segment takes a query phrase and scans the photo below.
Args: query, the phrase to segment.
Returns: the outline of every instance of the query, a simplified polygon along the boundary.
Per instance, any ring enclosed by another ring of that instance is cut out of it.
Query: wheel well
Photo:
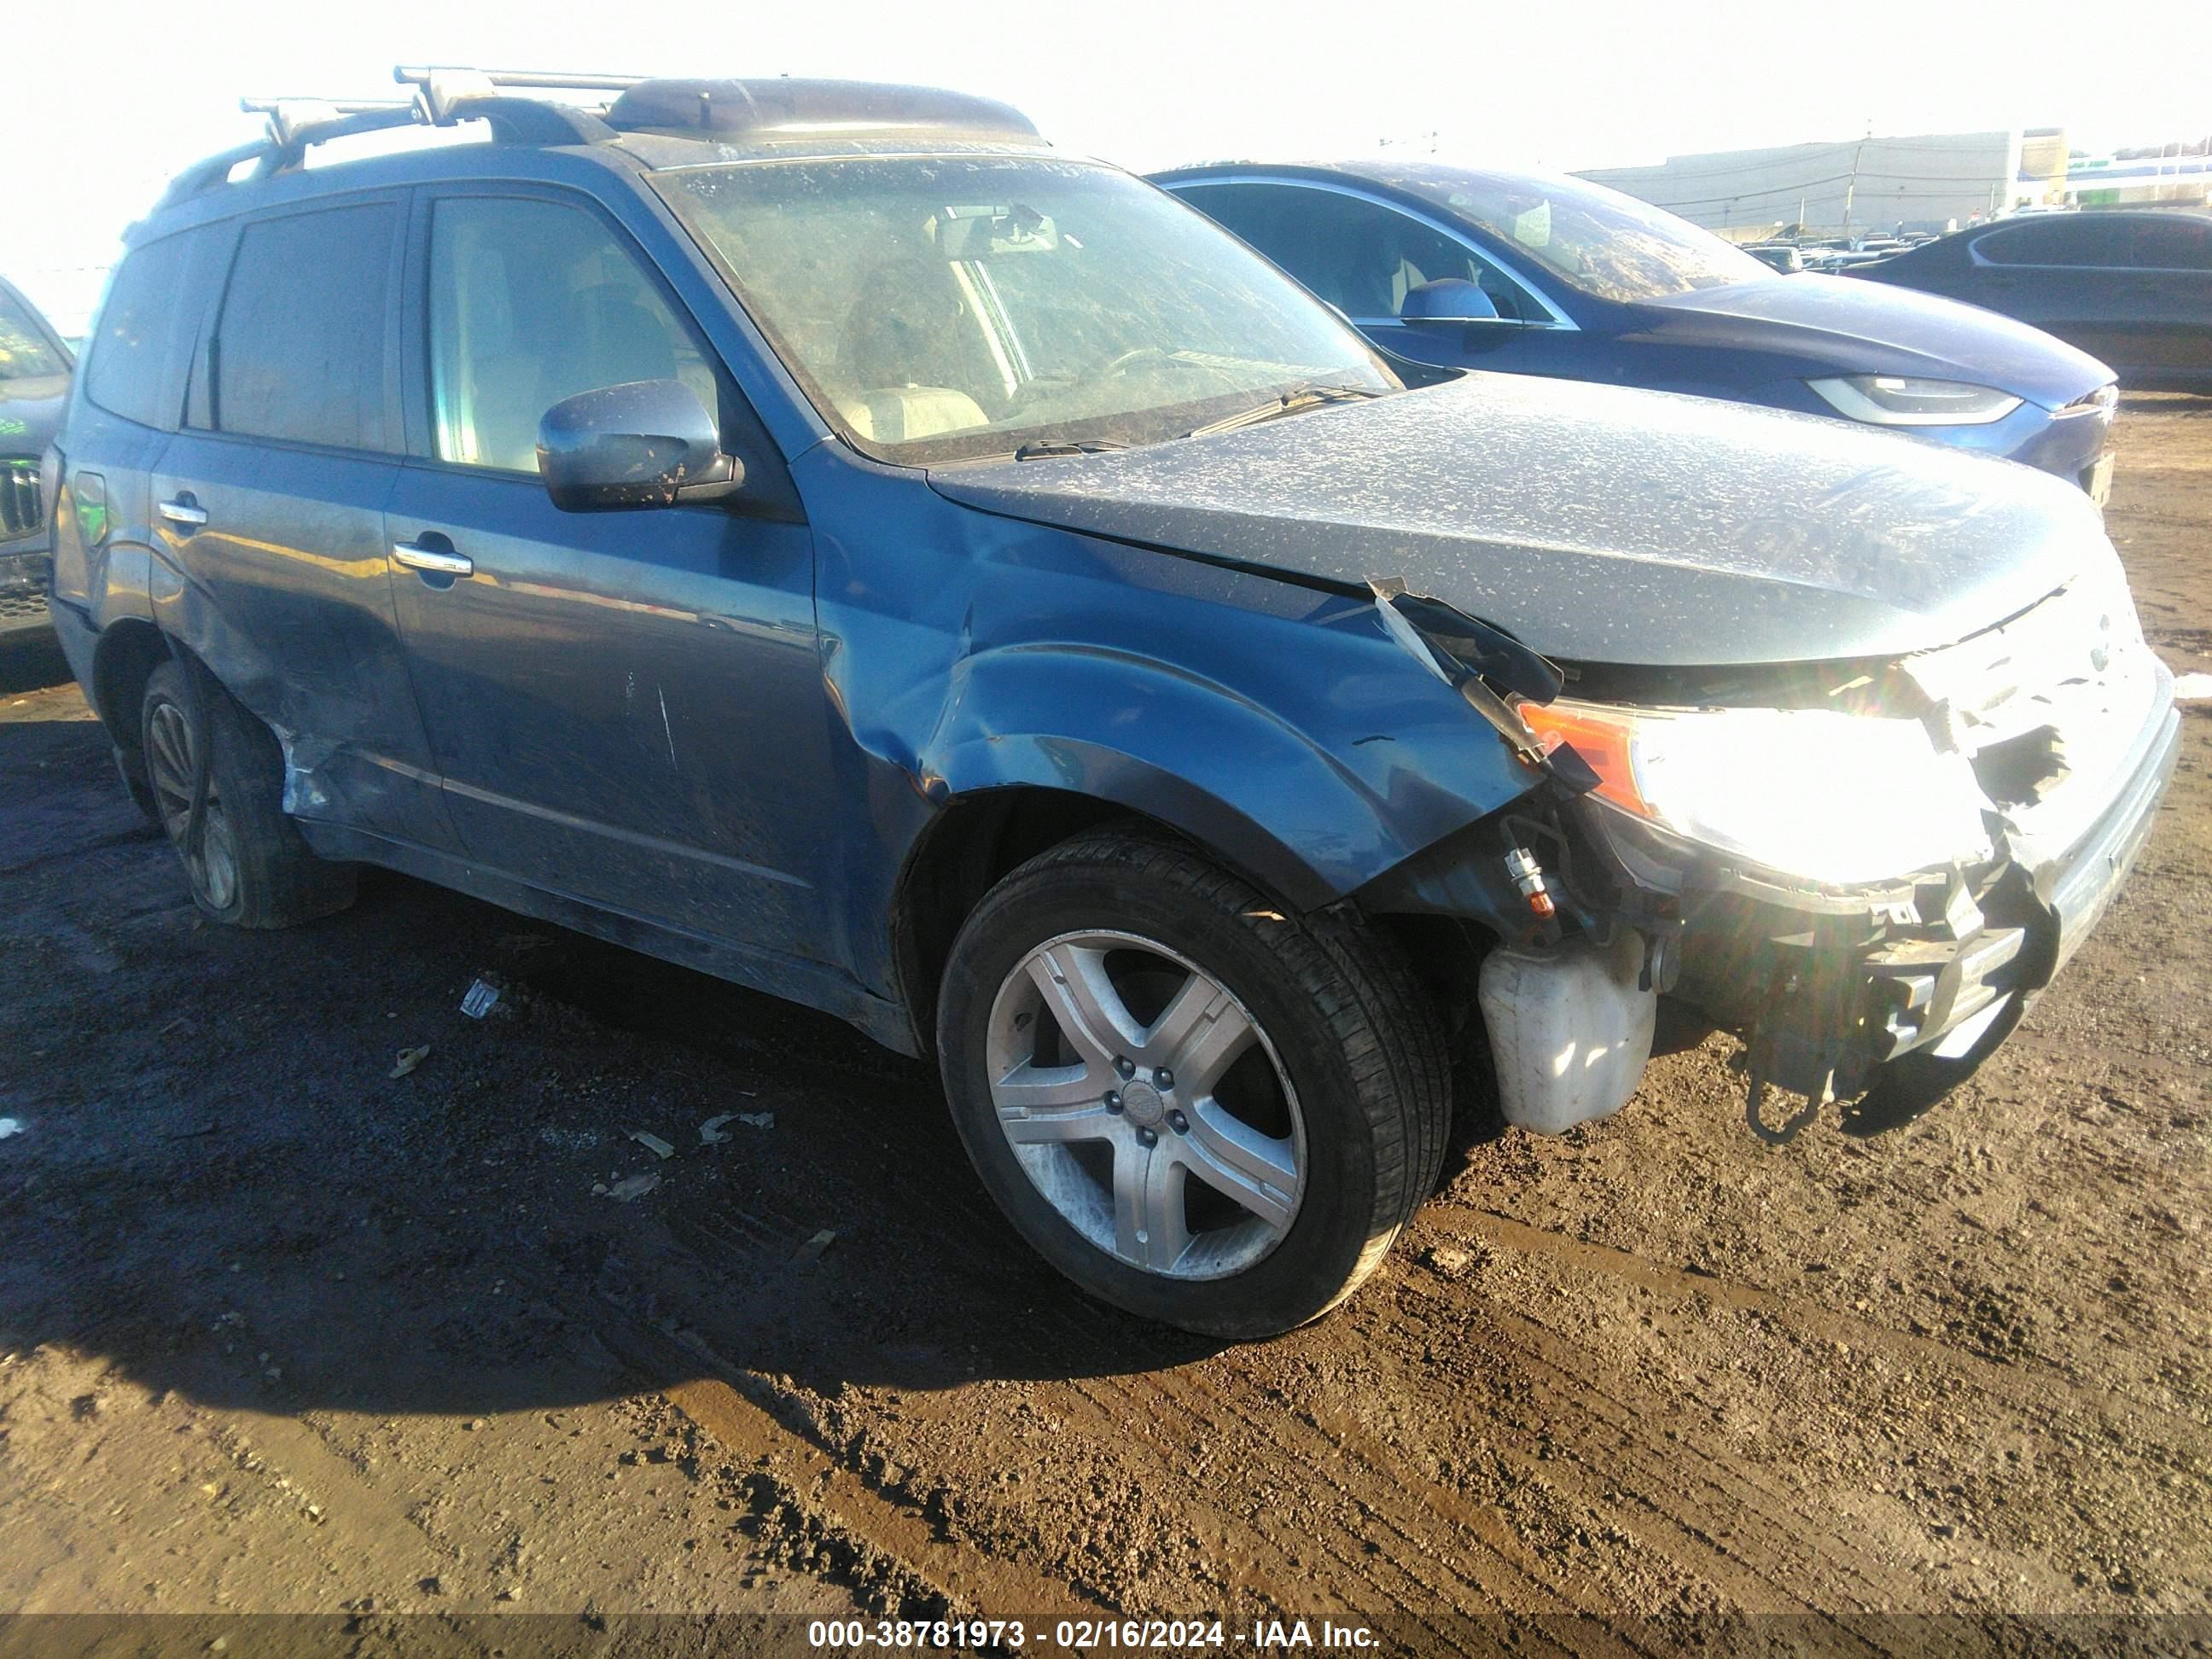
[[[167,641],[153,623],[133,618],[113,623],[101,635],[95,650],[92,689],[95,709],[117,748],[135,757],[140,744],[138,710],[143,700],[146,684],[155,666],[171,659]]]
[[[902,990],[923,1053],[933,1053],[939,984],[959,928],[996,882],[1037,854],[1097,825],[1115,821],[1153,822],[1126,808],[1080,794],[1024,787],[993,790],[954,802],[933,822],[906,863],[894,902],[892,945]]]

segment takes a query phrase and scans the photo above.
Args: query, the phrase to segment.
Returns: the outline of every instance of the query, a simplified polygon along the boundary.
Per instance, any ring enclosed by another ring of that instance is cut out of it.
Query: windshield
[[[738,163],[655,174],[665,196],[720,256],[748,310],[826,417],[863,450],[907,464],[1004,455],[1030,443],[1133,445],[1160,441],[1309,386],[1384,392],[1399,383],[1349,326],[1200,215],[1129,176],[1099,166],[1026,157],[964,156]]]
[[[1455,173],[1448,180],[1418,186],[1461,216],[1482,227],[1587,295],[1616,302],[1650,300],[1748,281],[1770,279],[1777,273],[1718,237],[1645,202],[1580,180]]]
[[[0,381],[60,375],[67,371],[67,364],[24,307],[9,292],[0,289]]]

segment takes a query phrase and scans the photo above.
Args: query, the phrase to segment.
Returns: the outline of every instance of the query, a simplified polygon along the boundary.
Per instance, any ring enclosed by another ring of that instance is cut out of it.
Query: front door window
[[[710,410],[718,405],[717,378],[702,349],[633,256],[587,211],[560,204],[528,198],[453,198],[438,202],[434,213],[429,294],[434,439],[439,459],[465,465],[535,473],[538,419],[555,404],[582,392],[639,380],[677,379],[691,387]]]
[[[1192,204],[1223,223],[1357,322],[1370,323],[1399,317],[1407,292],[1427,283],[1448,277],[1475,282],[1483,289],[1503,319],[1534,322],[1551,321],[1546,309],[1522,287],[1466,245],[1425,222],[1382,204],[1331,190],[1293,185],[1233,184],[1189,185],[1182,192]]]

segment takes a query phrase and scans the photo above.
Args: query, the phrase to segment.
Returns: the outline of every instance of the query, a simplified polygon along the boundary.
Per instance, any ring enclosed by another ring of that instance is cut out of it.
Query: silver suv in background
[[[42,459],[58,428],[66,403],[74,360],[66,344],[18,289],[0,277],[0,618],[6,617],[9,603],[43,594],[46,586],[51,544],[48,521],[52,485],[42,475]]]

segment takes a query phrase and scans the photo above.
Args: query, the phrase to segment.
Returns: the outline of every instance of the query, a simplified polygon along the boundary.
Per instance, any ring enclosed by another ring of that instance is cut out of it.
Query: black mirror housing
[[[542,480],[556,507],[570,512],[631,510],[726,498],[744,487],[743,464],[722,452],[715,420],[693,391],[678,380],[659,380],[619,384],[579,393],[552,406],[540,420],[537,453]]]
[[[1410,324],[1457,324],[1473,321],[1497,321],[1500,317],[1495,304],[1478,283],[1462,278],[1440,278],[1410,289],[1401,305],[1401,319]]]

